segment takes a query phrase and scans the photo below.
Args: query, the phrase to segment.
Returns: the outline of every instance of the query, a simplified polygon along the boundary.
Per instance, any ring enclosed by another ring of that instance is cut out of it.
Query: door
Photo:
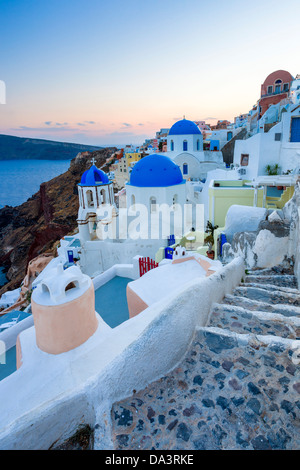
[[[300,118],[298,117],[293,117],[291,121],[291,137],[290,141],[293,142],[300,142]]]

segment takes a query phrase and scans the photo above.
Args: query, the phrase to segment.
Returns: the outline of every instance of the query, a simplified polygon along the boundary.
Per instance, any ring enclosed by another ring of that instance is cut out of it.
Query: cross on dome
[[[93,157],[91,161],[92,164],[94,165],[96,162],[95,158]]]

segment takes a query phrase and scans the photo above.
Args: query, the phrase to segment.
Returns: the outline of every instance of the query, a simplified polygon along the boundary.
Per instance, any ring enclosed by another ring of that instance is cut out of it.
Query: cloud
[[[80,122],[76,124],[79,126],[85,126],[85,124],[84,123],[80,123]]]
[[[219,118],[211,117],[208,117],[204,118],[204,120],[216,120]]]
[[[143,123],[139,123],[138,126],[144,126],[144,124]]]
[[[95,124],[95,121],[84,121],[84,123],[91,124]]]
[[[129,123],[123,122],[125,123],[122,123],[123,126],[129,128],[133,126]]]
[[[52,124],[52,121],[46,121],[45,124],[46,125],[48,126]]]
[[[56,125],[51,126],[48,124],[47,123],[47,127],[33,127],[22,125],[24,126],[20,126],[17,128],[11,128],[11,130],[16,131],[21,131],[19,130],[26,131],[35,131],[40,132],[47,131],[45,132],[52,131],[75,131],[78,129],[74,128],[66,127],[63,125],[58,126]]]

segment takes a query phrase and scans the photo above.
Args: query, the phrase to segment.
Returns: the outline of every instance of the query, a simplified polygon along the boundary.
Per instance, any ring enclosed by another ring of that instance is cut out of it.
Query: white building
[[[165,154],[173,160],[180,168],[184,179],[189,180],[198,180],[205,179],[208,171],[218,168],[224,168],[225,166],[223,159],[222,152],[218,151],[203,151],[203,137],[199,128],[195,123],[184,118],[183,120],[177,121],[171,128],[167,137],[167,151]]]
[[[234,165],[240,166],[244,169],[242,178],[251,180],[259,176],[266,175],[266,165],[279,165],[281,173],[292,172],[298,173],[300,168],[300,108],[293,106],[294,110],[289,112],[288,111],[281,113],[281,121],[276,124],[267,132],[260,132],[245,140],[239,140],[235,142],[234,159]]]
[[[236,127],[232,126],[229,130],[229,128],[225,129],[217,129],[210,131],[210,132],[206,137],[206,141],[210,141],[210,150],[214,150],[215,147],[217,149],[215,150],[220,150],[234,137],[242,130],[242,126],[238,126]]]
[[[89,170],[85,171],[78,186],[79,201],[78,222],[79,233],[80,239],[84,242],[92,240],[96,238],[96,234],[97,224],[99,220],[97,213],[97,210],[105,204],[114,206],[114,200],[113,183],[109,180],[107,175],[101,170],[99,170],[94,163]]]
[[[138,210],[138,205],[141,205],[147,209],[147,221],[149,237],[155,228],[157,234],[162,243],[166,240],[166,236],[173,235],[175,230],[175,217],[168,220],[163,216],[163,213],[158,214],[158,205],[164,205],[170,209],[174,209],[174,214],[179,216],[181,226],[183,226],[183,209],[186,202],[186,185],[179,167],[171,159],[164,155],[160,154],[154,154],[145,157],[133,166],[130,178],[130,182],[126,184],[127,209],[131,208],[132,211]]]
[[[124,264],[131,263],[133,258],[137,255],[154,258],[156,253],[159,248],[168,246],[168,239],[175,235],[182,236],[186,228],[190,229],[193,219],[193,215],[191,211],[186,215],[184,206],[187,200],[186,183],[177,164],[165,155],[159,154],[152,154],[143,158],[135,164],[130,175],[130,180],[126,185],[126,206],[116,210],[112,188],[112,184],[108,179],[106,174],[94,165],[84,173],[78,186],[79,198],[78,225],[80,234],[67,240],[68,245],[63,244],[63,252],[67,253],[75,247],[74,258],[80,256],[79,265],[84,273],[93,276],[106,270],[116,264]]]
[[[300,103],[300,75],[297,75],[295,79],[291,84],[290,91],[290,97],[293,104],[295,104],[299,105]]]

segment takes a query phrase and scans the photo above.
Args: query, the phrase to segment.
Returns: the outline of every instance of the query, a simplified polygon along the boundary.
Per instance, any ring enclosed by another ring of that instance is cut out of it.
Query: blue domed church
[[[224,168],[225,166],[221,152],[203,151],[203,137],[199,128],[194,122],[184,118],[184,119],[177,121],[170,129],[167,139],[167,150],[166,155],[176,163],[180,167],[184,180],[202,180],[206,178],[207,172],[219,168]]]
[[[163,205],[174,211],[175,216],[178,215],[177,222],[180,230],[181,229],[183,209],[186,202],[186,182],[178,165],[167,156],[158,153],[146,156],[136,163],[132,170],[130,177],[130,182],[126,184],[126,192],[127,208],[131,208],[134,214],[140,204],[147,210],[147,221],[149,234],[153,228],[155,216]],[[158,239],[165,239],[176,231],[176,224],[175,217],[169,224],[169,220],[164,220],[160,213],[160,228],[158,232]],[[167,224],[163,230],[164,221]]]

